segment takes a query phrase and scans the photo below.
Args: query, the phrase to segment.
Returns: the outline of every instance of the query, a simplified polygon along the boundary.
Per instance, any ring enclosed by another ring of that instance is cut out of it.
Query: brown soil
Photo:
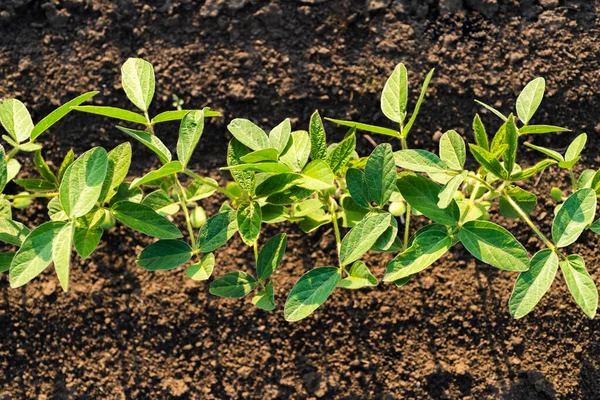
[[[121,227],[105,235],[102,246],[89,260],[76,262],[72,274],[72,291],[63,294],[51,270],[22,290],[10,290],[6,276],[0,280],[0,398],[495,398],[517,399],[556,398],[600,399],[600,318],[590,322],[574,304],[561,277],[533,313],[520,321],[509,318],[507,304],[515,274],[499,272],[472,259],[461,247],[400,289],[387,285],[355,292],[339,290],[311,317],[294,325],[284,322],[281,307],[294,281],[308,269],[333,262],[334,245],[329,231],[319,230],[305,240],[295,226],[283,226],[291,237],[288,254],[276,276],[276,299],[280,307],[273,314],[257,310],[247,301],[227,301],[208,295],[208,285],[187,280],[183,270],[150,274],[135,266],[134,255],[149,241]],[[396,62],[406,62],[415,96],[426,69],[436,67],[436,74],[413,136],[419,144],[432,150],[442,130],[456,129],[470,137],[470,123],[477,108],[472,98],[482,98],[505,110],[512,108],[516,94],[527,80],[539,75],[547,77],[548,94],[537,119],[591,134],[583,167],[598,167],[600,70],[596,6],[594,0],[388,0],[300,1],[207,0],[205,4],[188,0],[8,0],[0,3],[0,98],[17,96],[26,102],[37,120],[66,99],[88,90],[102,90],[97,102],[125,107],[127,103],[119,85],[119,65],[129,56],[143,56],[155,64],[158,81],[155,111],[169,109],[171,93],[179,94],[191,108],[206,105],[224,111],[225,117],[210,124],[192,164],[199,173],[227,180],[215,167],[223,164],[227,138],[225,125],[232,116],[251,118],[268,127],[291,115],[297,127],[305,127],[310,113],[318,107],[324,115],[386,124],[378,108],[378,93]],[[78,153],[96,144],[111,147],[126,139],[106,119],[74,114],[45,136],[48,158],[56,164],[72,145]],[[251,255],[237,238],[218,254],[217,276],[235,269],[251,269]],[[584,255],[593,278],[600,283],[598,237],[589,234],[571,251]],[[545,195],[533,216],[548,231],[553,206]],[[508,225],[533,253],[540,245],[522,223]],[[153,166],[147,150],[134,144],[135,174]],[[566,186],[566,178],[552,169],[535,189],[547,193],[552,184]],[[534,142],[561,149],[574,135],[533,137]],[[158,133],[173,148],[177,125],[165,125]],[[367,261],[380,276],[389,256],[368,256]],[[30,225],[45,218],[40,207],[19,217]],[[368,155],[373,145],[361,137],[358,149]],[[330,138],[339,139],[344,131],[328,125]],[[216,211],[216,200],[204,204],[210,212]],[[32,164],[23,158],[28,173]]]

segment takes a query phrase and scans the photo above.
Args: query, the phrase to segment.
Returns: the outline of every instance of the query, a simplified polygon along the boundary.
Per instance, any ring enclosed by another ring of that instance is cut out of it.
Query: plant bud
[[[390,213],[396,217],[403,215],[406,213],[406,206],[404,202],[391,202],[388,209]]]
[[[205,211],[201,206],[196,206],[192,211],[190,216],[192,225],[194,228],[198,228],[202,227],[205,223],[207,219]]]

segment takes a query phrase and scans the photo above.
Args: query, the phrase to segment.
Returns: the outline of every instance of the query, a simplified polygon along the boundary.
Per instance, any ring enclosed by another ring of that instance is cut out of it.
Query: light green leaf
[[[13,181],[18,185],[21,186],[27,191],[40,192],[44,192],[55,191],[57,187],[55,183],[49,182],[45,180],[39,179],[17,179]]]
[[[19,222],[6,218],[0,217],[0,241],[17,246],[21,246],[28,234],[29,236],[30,230],[26,226]]]
[[[198,245],[200,252],[205,253],[212,252],[225,244],[238,230],[237,219],[237,212],[233,211],[224,211],[208,219],[206,223],[201,227],[198,236]]]
[[[546,125],[527,125],[519,129],[519,135],[532,134],[540,134],[560,132],[570,132],[571,130],[564,128],[556,126]]]
[[[256,285],[256,280],[250,275],[244,272],[239,271],[237,272],[233,272],[222,276],[211,283],[210,288],[210,293],[217,296],[228,298],[240,298],[250,293]]]
[[[423,150],[401,150],[394,152],[395,164],[400,167],[414,172],[437,173],[441,173],[446,171],[448,167],[438,156],[430,152]]]
[[[171,176],[178,173],[183,172],[184,168],[183,164],[179,161],[172,161],[165,164],[160,168],[152,171],[140,178],[136,178],[135,180],[131,182],[130,187],[132,189],[152,182],[161,178]]]
[[[434,227],[417,234],[409,248],[404,251],[388,263],[385,275],[383,279],[386,282],[393,282],[413,275],[427,268],[445,254],[457,241],[448,235],[447,229],[443,226],[435,223]]]
[[[149,271],[164,270],[171,270],[188,262],[192,256],[192,248],[186,243],[179,240],[159,240],[144,248],[137,257],[136,261],[139,266]]]
[[[529,313],[534,308],[549,289],[556,275],[559,263],[557,255],[549,249],[542,250],[535,254],[531,260],[530,270],[520,273],[515,283],[513,291],[509,301],[509,308],[511,316],[515,318],[521,318]]]
[[[540,152],[550,157],[559,162],[565,161],[564,160],[563,156],[559,153],[553,150],[531,144],[532,143],[525,142],[524,145],[530,148]]]
[[[537,205],[537,198],[534,194],[516,186],[512,186],[505,190],[507,195],[511,197],[527,215],[531,213]],[[516,219],[520,218],[520,215],[506,199],[502,197],[499,203],[499,210],[504,217],[511,219]]]
[[[382,212],[368,215],[345,235],[342,241],[339,255],[341,266],[347,265],[357,260],[369,250],[376,242],[380,235],[384,233],[390,224],[391,214]]]
[[[479,114],[476,114],[473,123],[473,129],[475,134],[475,138],[476,144],[484,149],[489,151],[489,143],[487,134],[484,126],[480,118]]]
[[[166,216],[174,214],[178,212],[180,208],[179,203],[176,203],[173,199],[168,193],[161,189],[157,190],[149,194],[142,200],[141,204],[146,205],[150,207],[159,214],[163,216]]]
[[[0,145],[0,191],[1,193],[4,189],[8,181],[8,170],[6,158],[6,154],[3,146]]]
[[[537,110],[543,98],[545,89],[545,81],[543,77],[538,77],[527,84],[518,97],[516,104],[517,114],[520,119],[526,126]]]
[[[456,170],[462,170],[466,159],[466,152],[465,143],[461,136],[455,130],[450,130],[443,134],[440,140],[440,159],[450,168]]]
[[[327,157],[327,161],[331,169],[334,174],[341,170],[347,164],[351,157],[355,149],[356,144],[356,140],[355,133],[351,132],[329,153]]]
[[[230,122],[227,128],[232,135],[241,143],[255,151],[271,147],[266,133],[259,127],[247,119],[236,118]]]
[[[270,147],[275,148],[278,154],[282,154],[287,147],[290,139],[291,133],[291,125],[290,121],[287,117],[285,120],[271,130],[269,134],[269,139]]]
[[[266,287],[252,298],[252,303],[258,308],[262,309],[266,311],[271,311],[275,309],[274,290],[274,285],[272,280],[265,286]]]
[[[528,271],[530,262],[526,249],[516,240],[512,234],[505,229],[493,223],[486,221],[471,221],[464,224],[459,233],[460,240],[468,251],[475,257],[481,261],[500,269],[510,271]]]
[[[490,172],[500,179],[506,179],[508,175],[506,170],[493,154],[478,146],[477,145],[469,144],[470,149],[472,154],[477,161],[485,168]],[[503,145],[504,146],[499,149],[506,150],[507,146]]]
[[[131,145],[129,142],[125,142],[116,147],[108,153],[108,164],[106,176],[103,183],[101,193],[99,199],[99,203],[105,203],[111,200],[116,193],[119,186],[124,180],[126,177],[130,167],[132,154]]]
[[[20,143],[30,138],[32,132],[34,127],[30,113],[22,102],[16,99],[8,99],[0,104],[0,122],[11,138]]]
[[[11,252],[7,253],[0,253],[0,273],[3,273],[9,270],[11,264],[13,259],[14,259],[15,253]]]
[[[378,281],[376,277],[372,275],[365,263],[361,261],[355,261],[351,267],[349,272],[349,276],[343,279],[339,282],[339,286],[348,289],[360,289],[366,287],[378,286]]]
[[[62,222],[47,222],[40,225],[29,234],[15,255],[11,264],[9,277],[12,288],[16,288],[26,284],[37,276],[49,266],[52,261],[52,246],[54,237],[66,224]]]
[[[399,132],[395,130],[378,126],[357,122],[328,118],[324,118],[328,121],[344,126],[360,130],[392,137],[399,138],[401,137]]]
[[[289,185],[301,178],[300,174],[283,173],[285,174],[280,174],[271,176],[266,179],[262,182],[256,187],[255,193],[258,198],[263,197],[269,196],[282,191],[289,187]]]
[[[34,163],[38,171],[43,178],[48,181],[51,182],[57,186],[58,182],[57,178],[49,167],[44,159],[42,154],[40,150],[39,150],[34,153]]]
[[[359,205],[364,208],[369,208],[369,200],[368,191],[364,174],[360,169],[354,168],[349,168],[346,173],[346,183],[351,196],[354,201]]]
[[[234,138],[230,142],[228,146],[227,159],[227,163],[229,167],[236,166],[242,164],[241,158],[250,152],[248,148],[241,143],[241,142]],[[236,183],[238,183],[242,190],[247,193],[254,194],[255,184],[255,180],[254,173],[252,172],[236,170],[229,170]]]
[[[151,103],[155,90],[155,78],[152,65],[148,62],[139,58],[129,58],[123,65],[121,69],[122,86],[127,96],[134,105],[143,111],[147,111]]]
[[[59,168],[58,176],[58,180],[59,184],[61,182],[63,178],[67,168],[74,162],[75,157],[73,149],[71,148],[65,156]],[[10,160],[13,161],[14,159]],[[20,164],[19,167],[20,169]]]
[[[341,278],[340,269],[329,267],[318,267],[304,274],[295,285],[292,289],[286,301],[284,308],[284,314],[286,321],[294,322],[305,318],[313,312],[327,300],[337,285]]]
[[[80,257],[84,259],[91,255],[92,253],[97,247],[101,239],[103,232],[103,230],[99,228],[91,228],[83,226],[81,227],[76,227],[75,229],[73,242],[76,250]]]
[[[587,141],[587,134],[583,133],[578,135],[568,147],[565,154],[565,161],[572,161],[578,159]]]
[[[541,172],[547,168],[548,166],[556,164],[555,160],[546,159],[539,162],[533,166],[519,172],[514,173],[510,178],[511,181],[515,181],[524,180],[529,178],[539,172]]]
[[[478,100],[474,100],[476,103],[482,106],[490,111],[504,121],[507,121],[508,118],[502,114],[502,113],[493,107],[489,105]]]
[[[316,160],[320,159],[324,160],[327,156],[327,151],[326,136],[324,128],[323,123],[319,114],[317,110],[312,115],[310,121],[310,125],[309,129],[311,145],[311,156],[312,160]]]
[[[106,175],[108,166],[108,156],[106,150],[100,147],[96,147],[86,152],[73,162],[67,169],[65,173],[59,189],[61,205],[66,213],[70,218],[76,218],[84,215],[91,210],[99,198]]]
[[[216,191],[215,187],[218,187],[219,185],[217,181],[211,178],[203,178],[202,180],[198,179],[194,179],[189,185],[186,191],[188,201],[191,202],[198,201],[209,197],[213,195]]]
[[[147,120],[144,116],[134,112],[114,107],[104,106],[77,106],[71,108],[77,111],[99,115],[120,120],[125,121],[141,124],[147,124]]]
[[[439,185],[420,175],[406,173],[401,175],[397,181],[397,187],[404,198],[413,208],[432,220],[444,225],[456,225],[459,220],[460,214],[459,208],[454,199],[450,200],[449,205],[445,208],[438,207],[439,196],[442,189]]]
[[[172,121],[182,120],[185,115],[191,112],[199,111],[197,110],[172,110],[163,112],[152,118],[151,123],[154,124],[167,122]],[[220,117],[221,113],[214,111],[210,111],[210,108],[206,107],[202,110],[205,118],[214,117]]]
[[[259,253],[256,266],[258,279],[262,281],[270,277],[276,269],[280,263],[286,250],[287,238],[286,233],[281,233],[269,239],[262,248]]]
[[[202,135],[204,126],[204,110],[192,111],[186,114],[183,118],[180,125],[177,146],[177,151],[178,159],[180,160],[184,167],[188,164],[197,145]]]
[[[566,261],[560,262],[560,267],[567,284],[568,288],[576,302],[586,314],[590,318],[594,318],[596,314],[598,306],[598,291],[594,282],[585,267],[584,259],[578,255],[569,255]]]
[[[439,201],[438,199],[437,206],[440,208],[444,209],[448,207],[451,203],[454,197],[460,186],[466,178],[468,174],[468,171],[464,171],[460,174],[455,176],[451,179],[443,186],[438,195]]]
[[[401,137],[406,138],[412,127],[415,121],[420,109],[422,103],[425,97],[427,90],[429,84],[434,72],[434,69],[431,69],[426,76],[422,86],[421,92],[416,104],[409,121],[402,130]]]
[[[310,141],[309,134],[305,131],[297,131],[292,133],[292,141],[291,145],[280,158],[281,162],[290,167],[294,172],[298,172],[302,170],[308,161],[310,153]]]
[[[182,235],[178,228],[166,218],[160,215],[151,208],[145,205],[135,203],[128,201],[120,201],[112,206],[112,212],[115,218],[127,226],[144,234],[162,239],[173,239],[180,238]]]
[[[256,163],[272,161],[278,161],[278,151],[273,148],[267,148],[269,149],[264,149],[252,152],[242,157],[239,159],[245,163]]]
[[[52,251],[54,264],[57,276],[58,276],[59,282],[64,291],[67,292],[69,284],[69,274],[73,244],[73,238],[74,230],[73,221],[63,226],[54,237],[52,245]]]
[[[17,175],[20,171],[21,167],[21,165],[16,159],[12,158],[7,163],[7,182],[9,182],[13,180]]]
[[[159,157],[160,161],[164,164],[171,161],[172,157],[171,153],[161,140],[155,135],[152,135],[144,131],[126,128],[117,125],[117,128],[138,141],[143,144],[151,150]]]
[[[71,100],[54,110],[35,125],[30,136],[32,141],[34,140],[68,114],[72,111],[72,107],[78,106],[99,93],[98,91],[92,91],[79,96]]]
[[[329,189],[334,187],[334,176],[332,171],[326,162],[322,160],[315,160],[308,164],[302,173],[302,177],[296,184],[297,186],[311,190],[321,191]]]
[[[117,203],[124,200],[129,201],[133,203],[140,203],[143,198],[143,191],[139,188],[130,188],[129,183],[124,182],[119,185],[115,194],[111,200],[109,204],[112,206]]]
[[[239,164],[221,168],[222,170],[235,171],[252,171],[269,173],[278,174],[288,173],[292,173],[293,171],[290,167],[284,164],[277,162],[257,162],[259,163]]]
[[[503,159],[505,168],[510,176],[512,172],[515,164],[518,144],[518,133],[515,124],[513,115],[511,114],[506,124],[506,131],[505,142],[508,146],[504,153]]]
[[[396,67],[386,82],[381,95],[381,110],[389,119],[397,123],[402,123],[406,116],[408,89],[407,71],[404,65],[400,62]]]
[[[237,223],[240,235],[245,243],[248,245],[252,245],[257,239],[260,233],[262,218],[261,208],[257,202],[246,201],[239,206],[237,214]]]
[[[376,202],[380,207],[387,203],[390,198],[395,186],[397,174],[394,156],[391,145],[386,143],[376,147],[369,157],[365,169],[365,182],[370,200]]]
[[[189,278],[193,280],[200,281],[208,280],[212,274],[214,269],[215,261],[215,257],[213,253],[208,253],[202,257],[201,261],[197,263],[193,264],[186,269],[186,274]]]
[[[596,195],[594,190],[590,188],[575,191],[564,203],[556,215],[552,227],[552,238],[557,247],[565,247],[575,242],[588,225],[592,223],[594,218],[596,206]]]

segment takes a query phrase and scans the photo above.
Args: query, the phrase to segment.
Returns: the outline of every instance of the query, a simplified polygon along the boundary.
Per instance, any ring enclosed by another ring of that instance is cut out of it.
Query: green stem
[[[184,171],[185,174],[218,191],[226,196],[230,199],[232,200],[236,199],[236,196],[235,196],[230,192],[228,190],[221,187],[217,184],[212,183],[211,181],[205,178],[204,178],[190,170],[186,168]]]
[[[461,227],[463,224],[465,219],[475,204],[476,197],[479,190],[481,186],[481,182],[477,181],[470,195],[468,204],[467,205],[463,214],[458,223],[458,227]]]
[[[329,207],[330,213],[332,216],[332,220],[334,231],[336,242],[336,247],[338,255],[338,259],[339,261],[339,257],[341,248],[341,236],[339,227],[337,219],[337,215],[335,209],[333,198],[330,197],[329,203]]]
[[[195,234],[192,225],[189,213],[187,207],[187,199],[185,191],[178,178],[175,173],[174,175],[177,185],[180,191],[179,201],[184,213],[185,218],[190,239],[191,246],[193,250],[197,249],[196,241],[194,236]]]
[[[9,200],[21,199],[34,198],[44,198],[55,197],[59,195],[59,193],[54,192],[52,193],[40,193],[28,194],[10,195],[6,195],[5,198]]]
[[[575,191],[577,190],[577,183],[572,169],[569,169],[569,173],[572,186],[574,192]]]
[[[7,162],[15,156],[19,151],[19,149],[15,148],[13,148],[8,154],[6,157],[6,162]]]
[[[258,247],[258,243],[256,239],[253,244],[254,255],[255,257],[255,261],[258,262],[259,252]]]
[[[410,232],[411,210],[411,206],[408,202],[406,203],[405,222],[403,248],[405,250],[407,249],[410,236]],[[408,145],[405,137],[401,137],[401,144],[402,150],[408,149]],[[403,129],[402,124],[400,124],[400,132]]]

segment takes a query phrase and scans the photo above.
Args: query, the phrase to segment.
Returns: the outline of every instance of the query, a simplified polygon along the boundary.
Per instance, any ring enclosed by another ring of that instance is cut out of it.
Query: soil
[[[69,294],[63,294],[51,269],[23,289],[11,290],[6,277],[0,279],[0,398],[300,398],[503,398],[507,399],[600,398],[600,319],[588,320],[572,301],[562,278],[558,278],[535,311],[520,321],[509,318],[507,303],[516,274],[500,272],[473,260],[461,246],[401,289],[385,284],[371,290],[336,291],[323,307],[306,320],[292,324],[284,322],[281,307],[294,282],[308,269],[334,262],[334,241],[325,227],[304,238],[296,226],[283,225],[290,238],[287,255],[275,278],[278,309],[271,314],[256,309],[247,301],[219,299],[208,294],[208,284],[189,281],[182,270],[149,274],[135,265],[135,254],[150,241],[120,226],[105,235],[101,248],[88,259],[74,263]],[[95,103],[128,106],[119,83],[119,65],[132,55],[146,58],[156,66],[157,94],[152,113],[171,108],[171,94],[178,94],[189,108],[209,105],[225,114],[207,127],[191,167],[224,183],[228,176],[216,168],[224,163],[227,139],[226,122],[233,116],[250,118],[269,128],[290,115],[296,128],[306,127],[311,112],[318,107],[323,115],[386,124],[377,96],[396,62],[408,65],[413,102],[428,68],[437,68],[413,135],[414,144],[435,150],[441,132],[452,128],[471,138],[470,124],[475,111],[490,125],[496,121],[472,102],[479,97],[508,112],[524,82],[538,75],[547,78],[547,94],[535,121],[566,126],[590,136],[581,168],[595,168],[599,161],[600,64],[597,5],[593,0],[348,0],[338,1],[180,0],[7,0],[0,2],[0,98],[17,97],[26,102],[36,121],[62,102],[88,90],[100,90]],[[71,146],[79,153],[97,144],[111,148],[125,139],[106,118],[73,114],[44,137],[47,158],[56,165]],[[552,168],[534,188],[543,194],[533,217],[547,233],[552,217],[551,186],[568,187],[567,176]],[[237,237],[217,255],[216,276],[236,269],[251,270],[251,254]],[[571,251],[582,254],[595,281],[600,282],[598,237],[587,233]],[[541,245],[523,223],[505,222],[533,254]],[[134,175],[157,165],[146,149],[134,143]],[[563,149],[575,134],[529,137],[537,144]],[[40,201],[34,209],[16,216],[31,226],[45,219]],[[177,124],[165,124],[158,133],[172,149],[176,143]],[[369,255],[366,261],[380,277],[390,255]],[[365,136],[359,138],[359,152],[368,155],[374,146]],[[339,140],[345,131],[328,124],[328,137]],[[210,214],[216,211],[217,199],[203,203]],[[27,175],[32,172],[31,161],[21,157]],[[526,161],[535,162],[535,154],[527,152]]]

